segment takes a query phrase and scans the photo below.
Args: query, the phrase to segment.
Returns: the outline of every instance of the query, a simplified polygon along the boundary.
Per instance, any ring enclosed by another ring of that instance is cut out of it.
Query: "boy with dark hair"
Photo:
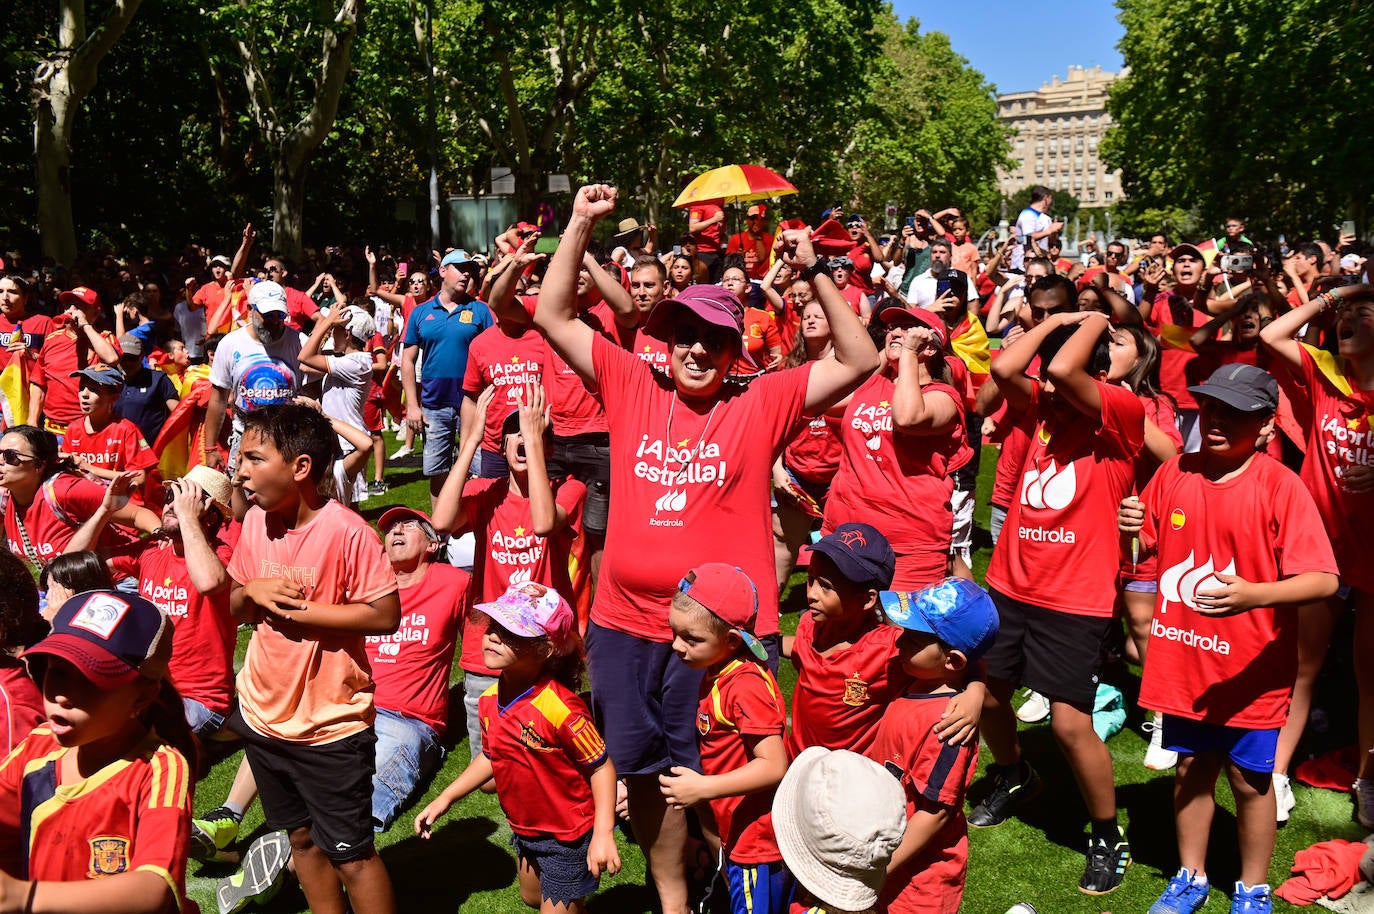
[[[1214,785],[1224,766],[1236,804],[1240,867],[1231,907],[1232,914],[1268,914],[1272,906],[1267,878],[1276,836],[1276,800],[1271,785],[1279,734],[1287,716],[1298,665],[1298,605],[1328,598],[1338,589],[1337,565],[1313,498],[1296,475],[1259,450],[1272,433],[1279,386],[1267,372],[1248,364],[1229,364],[1217,370],[1206,383],[1190,388],[1200,406],[1203,450],[1165,462],[1141,494],[1123,501],[1118,520],[1123,535],[1139,537],[1142,550],[1158,553],[1159,589],[1140,695],[1141,705],[1163,714],[1163,745],[1180,754],[1173,793],[1181,868],[1150,910],[1151,914],[1194,914],[1207,900],[1206,851],[1215,808]]]
[[[785,711],[779,688],[767,665],[768,653],[752,632],[758,613],[758,591],[742,569],[722,563],[706,563],[687,573],[674,596],[668,618],[674,634],[673,649],[682,663],[703,671],[697,717],[702,772],[678,765],[658,778],[668,804],[681,810],[708,801],[720,840],[723,868],[733,913],[779,914],[787,909],[792,881],[783,865],[769,815],[775,788],[786,773],[787,757],[783,742]]]
[[[1113,624],[1119,562],[1115,509],[1134,483],[1134,460],[1144,444],[1144,410],[1134,392],[1105,381],[1111,361],[1106,334],[1108,319],[1099,312],[1051,314],[993,362],[992,375],[1011,409],[1023,411],[1034,424],[1019,474],[1018,488],[988,570],[987,582],[1000,616],[1000,639],[987,656],[988,688],[981,729],[996,762],[994,791],[970,814],[969,823],[977,827],[998,826],[1039,791],[1039,779],[1022,757],[1010,700],[1015,686],[1024,685],[1050,698],[1053,732],[1075,775],[1092,820],[1088,859],[1078,888],[1088,894],[1104,894],[1118,887],[1130,860],[1129,846],[1118,828],[1111,754],[1091,725],[1099,671]],[[1029,300],[1033,311],[1058,305],[1056,290],[1073,285],[1061,277],[1047,277],[1032,288]],[[1024,374],[1038,353],[1042,381]]]
[[[957,914],[962,896],[968,860],[967,822],[963,813],[964,797],[977,764],[978,744],[976,737],[959,746],[942,740],[937,732],[947,700],[966,686],[972,665],[990,648],[998,632],[998,612],[986,593],[969,579],[951,578],[915,593],[883,592],[880,599],[885,616],[902,632],[896,643],[899,663],[910,678],[910,689],[887,707],[868,755],[899,778],[906,795],[907,824],[903,840],[891,858],[881,908],[891,914]]]
[[[236,475],[250,506],[228,572],[233,581],[230,604],[236,619],[256,626],[237,683],[239,702],[230,726],[243,737],[269,828],[288,832],[294,866],[312,911],[342,914],[346,905],[340,882],[347,888],[348,905],[360,914],[390,914],[396,906],[386,868],[374,850],[371,805],[375,737],[372,683],[364,650],[365,635],[394,633],[401,617],[396,577],[385,557],[378,534],[358,515],[319,493],[319,483],[331,469],[337,441],[328,420],[309,406],[287,404],[263,407],[246,416]],[[234,910],[257,891],[247,878],[222,882],[217,891],[221,911]]]

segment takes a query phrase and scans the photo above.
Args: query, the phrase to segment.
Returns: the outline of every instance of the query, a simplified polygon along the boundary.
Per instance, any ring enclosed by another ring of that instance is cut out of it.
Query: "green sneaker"
[[[224,807],[220,807],[207,814],[204,819],[193,819],[192,824],[190,857],[199,860],[213,860],[237,841],[241,814],[236,814]]]
[[[275,831],[262,836],[252,843],[244,854],[242,868],[231,876],[220,881],[216,888],[216,898],[219,914],[236,914],[253,901],[263,903],[271,900],[281,888],[291,856],[291,848],[287,832]]]

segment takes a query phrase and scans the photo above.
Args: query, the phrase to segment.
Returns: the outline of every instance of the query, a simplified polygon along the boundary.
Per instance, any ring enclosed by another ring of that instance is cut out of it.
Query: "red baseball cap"
[[[157,681],[165,674],[172,647],[172,626],[166,615],[154,604],[142,597],[111,590],[85,592],[72,597],[59,608],[52,621],[51,633],[23,654],[31,669],[46,656],[60,657],[75,666],[88,680],[101,689],[111,690],[135,681],[140,675]],[[34,677],[41,682],[41,674]]]
[[[65,305],[82,305],[93,307],[99,305],[99,296],[94,290],[83,286],[79,286],[59,294],[59,302]]]
[[[749,577],[738,567],[724,563],[706,563],[687,572],[678,585],[679,591],[731,626],[756,658],[766,662],[769,658],[765,648],[752,632],[758,613],[758,591]]]

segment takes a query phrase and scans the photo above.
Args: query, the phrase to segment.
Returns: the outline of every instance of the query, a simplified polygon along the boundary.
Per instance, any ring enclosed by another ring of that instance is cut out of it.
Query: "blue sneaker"
[[[1237,881],[1232,899],[1231,914],[1271,914],[1272,909],[1271,888],[1266,884],[1262,884],[1251,887],[1246,887],[1243,882]]]
[[[1205,877],[1199,879],[1194,871],[1181,867],[1158,900],[1149,908],[1149,914],[1193,914],[1203,907],[1208,899],[1210,887]]]

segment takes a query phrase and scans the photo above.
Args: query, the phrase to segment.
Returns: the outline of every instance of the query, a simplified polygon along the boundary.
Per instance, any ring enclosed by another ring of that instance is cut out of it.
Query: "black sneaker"
[[[1043,786],[1038,774],[1027,764],[1025,777],[1019,784],[1009,785],[1004,769],[998,770],[992,792],[972,810],[967,820],[970,825],[981,828],[993,827],[1002,824],[1014,813],[1038,797]]]
[[[1110,893],[1118,888],[1131,861],[1129,844],[1123,837],[1110,847],[1103,839],[1090,840],[1085,869],[1079,883],[1079,891],[1090,895],[1102,895]]]

